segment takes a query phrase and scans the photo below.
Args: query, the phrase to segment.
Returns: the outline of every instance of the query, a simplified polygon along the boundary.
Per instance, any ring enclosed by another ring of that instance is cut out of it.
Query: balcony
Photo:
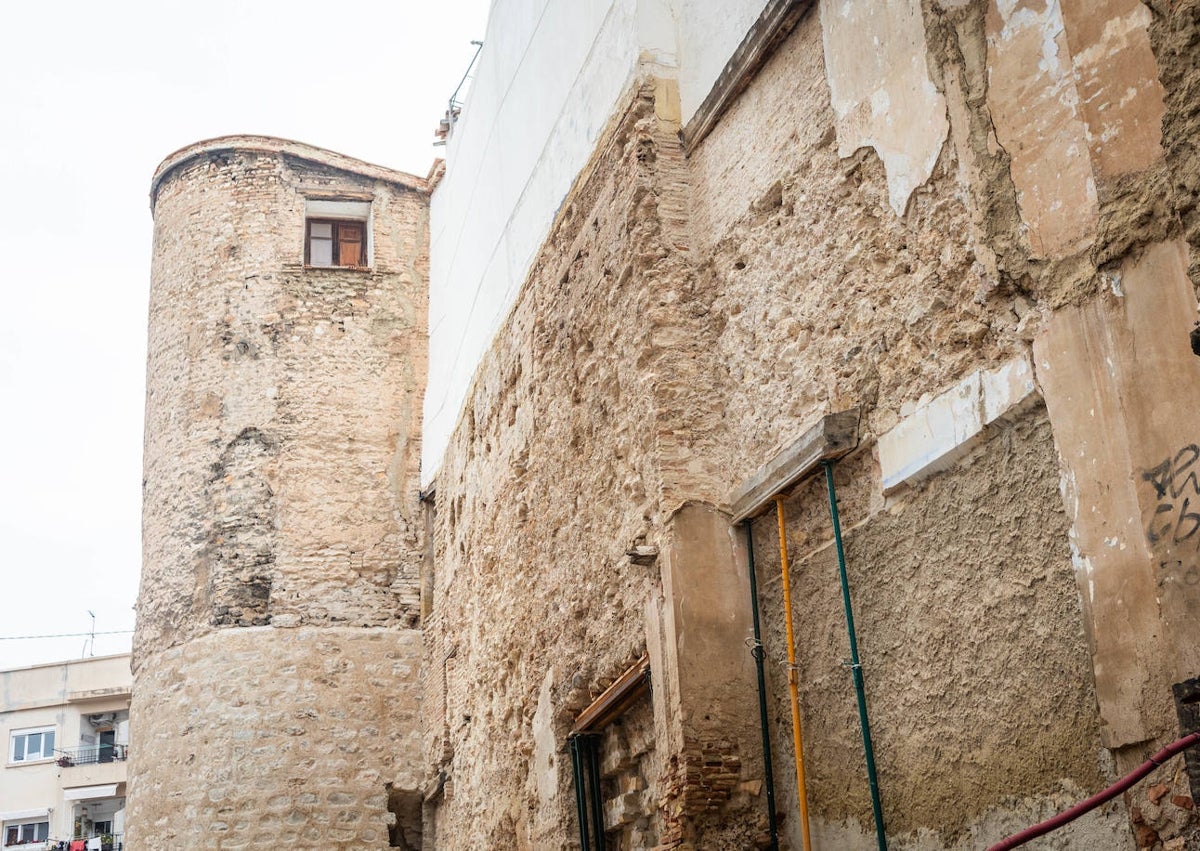
[[[123,851],[123,834],[94,834],[84,837],[77,837],[72,840],[48,843],[47,847],[53,851],[104,851]]]
[[[128,745],[98,744],[92,745],[82,745],[76,748],[56,749],[58,764],[63,767],[89,765],[102,763],[123,762],[128,756]]]
[[[116,784],[125,783],[127,776],[127,770],[125,762],[128,756],[128,746],[101,744],[99,745],[83,745],[75,748],[59,749],[55,751],[58,755],[57,762],[61,768],[60,783],[63,788]]]

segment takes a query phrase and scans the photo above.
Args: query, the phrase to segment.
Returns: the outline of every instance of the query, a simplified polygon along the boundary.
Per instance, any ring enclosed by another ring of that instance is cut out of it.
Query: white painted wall
[[[685,126],[700,106],[728,61],[748,31],[755,23],[766,5],[766,0],[726,0],[722,3],[711,0],[677,0],[673,5],[678,6],[678,47],[679,81],[682,120]]]
[[[447,144],[447,171],[431,201],[430,366],[424,412],[422,483],[427,485],[435,476],[477,366],[512,304],[568,190],[588,160],[622,93],[650,66],[658,76],[680,76],[685,122],[698,106],[767,0],[495,0],[467,105]],[[687,68],[678,68],[677,55],[690,57]]]

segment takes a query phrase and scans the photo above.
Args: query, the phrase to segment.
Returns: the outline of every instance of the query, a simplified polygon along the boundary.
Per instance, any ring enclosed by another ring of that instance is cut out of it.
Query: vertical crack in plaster
[[[924,24],[919,0],[897,0],[884,6],[864,0],[821,0],[820,11],[826,68],[840,156],[846,158],[862,147],[874,147],[886,169],[890,206],[902,216],[913,191],[928,180],[949,132],[945,98],[930,79]]]

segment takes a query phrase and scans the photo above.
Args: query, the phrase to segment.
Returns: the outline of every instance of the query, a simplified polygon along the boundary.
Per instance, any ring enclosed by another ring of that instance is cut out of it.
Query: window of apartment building
[[[371,264],[371,242],[370,235],[371,203],[367,201],[355,201],[320,199],[306,199],[304,263],[307,267],[367,269]]]
[[[4,833],[4,843],[6,847],[27,843],[44,842],[48,839],[49,821],[34,821],[15,824],[6,822]]]
[[[17,763],[48,759],[53,755],[55,740],[55,731],[53,727],[13,731],[11,736],[9,757],[11,763]]]

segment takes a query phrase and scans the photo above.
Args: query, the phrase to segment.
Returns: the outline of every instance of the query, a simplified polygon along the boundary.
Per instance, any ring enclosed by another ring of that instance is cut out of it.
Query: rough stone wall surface
[[[865,436],[887,432],[925,396],[934,394],[977,367],[999,364],[1028,349],[1018,315],[1037,310],[1032,302],[995,286],[982,261],[951,146],[946,146],[929,182],[915,190],[904,218],[889,209],[885,171],[870,149],[839,158],[817,15],[809,13],[691,158],[699,272],[708,282],[718,333],[712,369],[719,371],[724,392],[720,467],[727,492],[821,413],[855,407],[863,408]]]
[[[656,558],[637,564],[626,552],[636,546],[665,547],[654,398],[648,364],[664,356],[650,317],[676,298],[673,249],[660,243],[652,169],[658,146],[653,98],[643,94],[602,145],[595,166],[567,204],[515,307],[481,366],[437,482],[434,621],[445,625],[430,640],[430,665],[458,649],[446,669],[450,760],[443,765],[453,778],[453,798],[438,817],[439,848],[569,848],[576,841],[570,762],[565,739],[576,714],[647,648],[643,609],[661,594]],[[550,669],[551,728],[558,745],[549,769],[557,795],[547,800],[528,779],[535,746],[533,719]],[[431,734],[431,758],[439,759],[439,745]],[[662,768],[650,762],[651,783]]]
[[[861,448],[836,468],[889,833],[900,848],[974,848],[1057,811],[1144,758],[1171,735],[1170,695],[1161,682],[1134,695],[1145,729],[1103,741],[1113,717],[1109,698],[1140,673],[1136,659],[1171,653],[1171,677],[1191,676],[1188,589],[1168,588],[1162,626],[1146,621],[1139,653],[1104,655],[1103,613],[1125,605],[1119,593],[1093,596],[1076,547],[1105,539],[1086,512],[1062,511],[1082,462],[1071,456],[1073,429],[1137,433],[1154,418],[1145,400],[1091,427],[1052,377],[1064,362],[1035,365],[1046,405],[1013,411],[949,469],[884,494],[873,441],[971,373],[1030,358],[1031,343],[1075,310],[1118,341],[1122,273],[1173,242],[1175,301],[1200,280],[1199,1],[923,0],[904,4],[903,38],[881,45],[878,63],[843,63],[855,28],[826,32],[814,5],[692,151],[678,141],[679,99],[671,80],[643,80],[619,107],[559,214],[502,329],[482,361],[422,517],[415,502],[426,240],[421,191],[279,153],[209,151],[182,164],[159,186],[148,383],[145,555],[136,658],[142,741],[132,768],[131,811],[177,813],[239,847],[270,840],[229,813],[276,812],[296,845],[326,836],[346,846],[383,844],[388,801],[425,801],[425,842],[439,848],[572,848],[577,841],[567,736],[576,715],[643,652],[652,658],[652,698],[606,735],[607,814],[616,845],[743,849],[763,844],[761,765],[728,685],[702,704],[707,678],[742,676],[750,652],[727,634],[743,628],[742,611],[688,590],[742,562],[736,534],[717,534],[722,498],[824,412],[861,409]],[[873,846],[825,495],[813,480],[788,498],[812,812],[820,848]],[[1198,840],[1187,779],[1178,762],[1054,840],[1061,847],[1179,849]],[[368,272],[301,268],[303,194],[341,191],[376,199],[375,266]],[[772,522],[754,524],[770,668],[778,800],[789,842],[798,845]],[[199,798],[185,767],[196,728],[212,753],[240,747],[259,688],[277,690],[259,759],[304,789],[272,801],[246,761],[216,761],[211,786],[235,797]],[[334,740],[341,728],[371,731],[324,775],[308,774],[274,724],[317,703],[330,713],[284,728]],[[316,649],[269,683],[233,669],[251,658],[284,659],[309,637]],[[1104,473],[1137,487],[1161,454]],[[167,843],[186,841],[170,819],[152,828]],[[946,125],[896,120],[942,109]],[[914,87],[888,85],[895,68],[913,71]],[[425,668],[413,673],[419,617]],[[1160,519],[1152,499],[1141,506],[1143,526]],[[420,742],[411,724],[418,691],[422,697]],[[334,780],[348,797],[321,797]],[[186,725],[168,707],[196,710]],[[719,574],[730,594],[743,577]],[[1112,350],[1136,361],[1137,344]]]
[[[1076,117],[1085,167],[1070,186],[1021,181],[1022,160],[996,134],[1043,95],[1044,79],[990,89],[1002,58],[996,16],[1014,3],[921,2],[920,36],[888,49],[924,68],[946,107],[949,138],[897,216],[883,159],[873,149],[842,150],[829,90],[862,68],[827,63],[819,16],[810,10],[680,167],[643,104],[635,126],[615,121],[565,205],[504,328],[482,363],[438,480],[435,613],[445,634],[429,638],[434,658],[457,645],[445,685],[454,796],[438,813],[457,846],[567,847],[574,827],[568,780],[559,774],[557,803],[520,784],[533,753],[542,779],[549,763],[534,724],[548,686],[561,744],[573,712],[649,640],[661,576],[624,555],[632,546],[669,547],[671,512],[692,500],[715,504],[823,412],[862,409],[862,449],[839,468],[855,596],[862,602],[869,694],[879,727],[885,814],[900,846],[969,848],[1016,830],[1099,788],[1129,756],[1103,750],[1089,652],[1090,631],[1073,573],[1053,433],[1041,406],[991,428],[981,447],[918,487],[883,496],[872,441],[971,372],[1029,358],[1031,343],[1057,307],[1089,301],[1111,284],[1108,271],[1155,240],[1195,232],[1195,78],[1183,58],[1195,44],[1195,3],[1105,6],[1120,27],[1097,32],[1077,4],[1065,4],[1051,42],[1073,63],[1063,82],[1088,94]],[[789,502],[806,618],[805,713],[813,717],[813,806],[824,847],[868,847],[873,843],[850,676],[837,664],[846,652],[824,500],[808,488]],[[1067,848],[1126,848],[1139,825],[1179,817],[1135,799],[1106,808],[1058,839]],[[672,834],[672,783],[685,774],[670,759],[688,749],[659,741],[654,776],[664,791],[660,842],[748,848],[761,839],[748,816],[741,836],[710,824],[701,835]],[[928,127],[887,126],[890,154],[923,163]],[[790,746],[780,668],[773,675],[773,733],[781,755]],[[799,840],[786,756],[776,762],[780,804],[794,845]],[[928,109],[929,92],[888,92],[892,111]],[[1080,214],[1088,228],[1046,250],[1045,233]],[[1153,144],[1156,85],[1146,47],[1156,60],[1163,114],[1161,156]],[[782,616],[776,598],[766,620],[776,655]],[[1125,83],[1145,97],[1100,110]],[[1045,195],[1045,217],[1033,219],[1029,185]],[[1070,200],[1079,188],[1094,195],[1094,216]],[[768,523],[758,522],[759,550],[770,564]],[[761,564],[764,598],[779,593]],[[871,92],[871,80],[854,79],[852,90]],[[497,742],[492,729],[519,731]]]
[[[1053,442],[1044,407],[1002,430],[959,466],[883,503],[869,452],[839,463],[835,477],[886,824],[890,835],[911,843],[932,831],[945,846],[977,849],[1033,822],[1047,799],[1067,800],[1103,786],[1104,766],[1091,675],[1060,498]],[[808,794],[814,816],[824,827],[854,822],[871,831],[870,803],[851,676],[845,665],[849,650],[824,478],[819,476],[794,491],[786,504]],[[776,517],[773,512],[755,522],[755,549],[764,619],[779,799],[794,807],[795,794]],[[1107,812],[1097,818],[1120,836],[1129,834],[1124,814]],[[1088,845],[1083,835],[1068,847],[1121,847]]]
[[[417,622],[422,523],[416,504],[420,401],[424,379],[427,252],[426,198],[417,192],[327,169],[293,158],[249,150],[206,155],[182,164],[158,186],[150,310],[143,539],[145,556],[134,667],[145,654],[221,626],[314,623],[411,626]],[[305,194],[374,197],[374,266],[368,271],[303,268]]]
[[[136,847],[265,847],[268,834],[287,835],[293,847],[387,847],[387,782],[402,792],[418,786],[417,691],[420,644],[417,634],[424,521],[418,502],[419,420],[426,367],[427,189],[421,180],[281,140],[235,137],[223,145],[204,142],[169,159],[153,185],[155,228],[149,328],[143,531],[144,560],[134,652],[136,714],[143,746],[133,750],[130,836]],[[305,217],[309,199],[369,203],[370,268],[307,268],[304,264]]]
[[[416,681],[421,636],[415,630],[309,627],[286,630],[256,627],[221,630],[167,650],[142,667],[135,687],[138,724],[133,731],[131,774],[128,818],[130,847],[216,849],[305,848],[388,848],[388,785],[415,790],[419,782],[419,702]]]

